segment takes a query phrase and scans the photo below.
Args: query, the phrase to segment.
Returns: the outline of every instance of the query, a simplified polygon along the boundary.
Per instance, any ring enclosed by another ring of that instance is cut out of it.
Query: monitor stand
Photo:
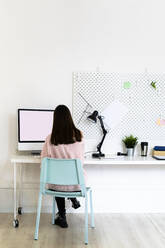
[[[31,151],[31,153],[33,156],[37,155],[41,155],[41,151],[40,150],[36,151],[38,150],[34,151]]]

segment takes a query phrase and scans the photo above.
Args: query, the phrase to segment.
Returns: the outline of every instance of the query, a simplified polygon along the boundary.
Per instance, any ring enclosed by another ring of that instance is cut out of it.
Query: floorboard
[[[89,225],[89,241],[88,248],[165,248],[165,214],[95,214],[95,229],[91,229]],[[57,226],[51,224],[51,214],[41,214],[39,237],[38,241],[33,240],[35,227],[35,222],[36,214],[24,214],[20,216],[20,223],[19,228],[15,228],[12,226],[13,214],[0,214],[0,248],[20,248],[24,247],[31,248],[52,248],[56,247],[61,248],[79,248],[86,247],[84,244],[84,214],[68,214],[67,219],[69,227],[67,229],[63,229]]]

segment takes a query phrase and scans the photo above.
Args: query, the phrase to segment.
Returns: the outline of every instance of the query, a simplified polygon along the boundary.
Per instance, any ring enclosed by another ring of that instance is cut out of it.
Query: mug
[[[141,156],[147,156],[148,150],[148,142],[141,142]]]

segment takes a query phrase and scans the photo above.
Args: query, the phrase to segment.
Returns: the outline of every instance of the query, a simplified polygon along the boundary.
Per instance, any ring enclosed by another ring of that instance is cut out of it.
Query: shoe
[[[55,225],[57,225],[63,228],[67,228],[68,226],[66,219],[66,217],[64,217],[58,216],[55,220]]]
[[[80,203],[77,199],[73,199],[75,200],[72,200],[72,207],[75,209],[79,208],[80,207],[81,207]]]

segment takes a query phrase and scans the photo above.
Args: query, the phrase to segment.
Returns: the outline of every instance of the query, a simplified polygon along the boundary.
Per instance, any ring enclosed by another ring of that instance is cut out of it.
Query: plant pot
[[[134,148],[127,148],[127,156],[134,156]]]

